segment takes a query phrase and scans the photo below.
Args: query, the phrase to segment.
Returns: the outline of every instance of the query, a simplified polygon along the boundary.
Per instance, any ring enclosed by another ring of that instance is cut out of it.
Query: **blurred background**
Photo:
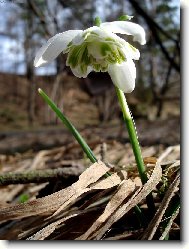
[[[180,1],[174,0],[146,0],[142,1],[136,0],[56,0],[52,1],[44,0],[0,0],[0,7],[0,128],[0,153],[7,153],[22,152],[29,149],[36,150],[66,144],[71,137],[61,123],[47,106],[38,94],[37,89],[42,88],[55,102],[64,113],[83,134],[89,141],[99,140],[116,139],[123,142],[129,141],[122,120],[122,116],[115,93],[114,87],[107,73],[92,73],[85,79],[77,79],[65,65],[66,55],[59,56],[57,60],[45,67],[34,69],[33,63],[36,52],[48,39],[57,33],[72,29],[85,29],[93,25],[94,17],[99,16],[103,21],[114,21],[124,14],[134,16],[133,21],[143,26],[146,32],[147,44],[143,46],[131,42],[134,46],[140,50],[141,56],[140,60],[135,62],[137,69],[136,89],[130,94],[125,94],[137,125],[140,140],[142,145],[157,144],[173,145],[179,143],[180,139],[179,131],[180,103]],[[125,38],[132,42],[131,37]]]

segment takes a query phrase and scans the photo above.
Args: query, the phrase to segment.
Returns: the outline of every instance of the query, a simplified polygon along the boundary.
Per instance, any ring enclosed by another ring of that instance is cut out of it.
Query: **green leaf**
[[[42,96],[45,101],[52,109],[57,115],[61,120],[65,126],[69,129],[72,134],[76,139],[81,146],[84,151],[88,157],[91,161],[93,163],[97,162],[97,160],[93,153],[85,141],[80,134],[72,124],[65,116],[55,104],[45,93],[42,89],[38,89],[39,94]]]
[[[92,163],[94,163],[98,161],[97,159],[90,148],[80,134],[72,124],[65,116],[51,99],[47,96],[43,90],[39,88],[38,91],[39,93],[45,101],[51,108],[61,120],[63,123],[68,129],[72,134],[78,142],[82,148],[85,153]],[[111,175],[108,171],[105,175],[105,177],[107,177]]]

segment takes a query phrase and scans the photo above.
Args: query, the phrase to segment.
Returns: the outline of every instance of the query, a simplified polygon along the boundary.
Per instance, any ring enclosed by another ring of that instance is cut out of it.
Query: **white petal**
[[[69,42],[71,42],[74,37],[83,32],[82,30],[71,30],[61,33],[58,34],[49,39],[46,44],[41,47],[37,53],[37,54],[34,61],[34,66],[37,67],[44,65],[51,62],[52,61],[64,50],[66,49]]]
[[[141,45],[144,45],[146,42],[145,36],[145,32],[143,28],[139,25],[135,23],[126,21],[115,21],[113,22],[106,22],[101,24],[100,27],[110,32],[123,34],[132,35],[134,36],[134,41],[138,41]]]
[[[116,40],[119,37],[111,32],[109,32],[106,30],[101,28],[101,27],[94,26],[92,27],[91,27],[85,30],[84,33],[85,34],[90,34],[90,38],[93,39],[96,37],[98,39],[102,40],[107,38],[111,38]]]
[[[78,34],[73,38],[72,43],[75,45],[81,45],[79,44],[83,43],[84,39],[84,35],[83,37],[84,32],[82,32]]]
[[[71,69],[74,75],[79,78],[86,78],[91,71],[93,71],[93,68],[90,66],[87,67],[87,71],[83,73],[80,68],[80,66],[77,67],[73,68],[71,68]]]
[[[138,49],[137,49],[127,42],[126,42],[125,46],[122,48],[121,49],[124,54],[126,58],[134,59],[135,60],[139,60],[140,56],[140,53]]]
[[[89,55],[90,55],[96,59],[97,59],[99,60],[104,58],[105,57],[102,53],[102,49],[101,48],[102,44],[99,42],[93,41],[95,42],[90,42],[87,47],[87,48]]]
[[[106,32],[103,32],[105,31],[100,28],[100,27],[94,26],[91,27],[85,30],[86,35],[87,33],[91,33],[92,32],[94,34],[98,35],[100,37],[106,37]]]
[[[109,65],[108,72],[114,84],[124,92],[127,93],[129,93],[133,91],[135,87],[136,72],[136,68],[134,62],[130,59],[129,58],[126,62],[119,64],[113,64]]]

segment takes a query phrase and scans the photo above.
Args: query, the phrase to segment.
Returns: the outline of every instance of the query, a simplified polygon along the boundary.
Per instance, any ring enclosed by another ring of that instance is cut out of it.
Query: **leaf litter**
[[[104,162],[100,161],[90,166],[89,161],[84,158],[73,160],[71,157],[65,160],[65,155],[70,149],[63,147],[38,152],[34,157],[31,151],[27,153],[23,156],[19,155],[12,156],[10,159],[2,156],[1,165],[1,172],[15,172],[15,165],[18,166],[16,171],[21,172],[31,169],[33,170],[55,168],[57,164],[60,167],[74,169],[79,179],[68,185],[63,184],[65,180],[63,177],[60,188],[60,191],[54,182],[54,193],[49,194],[48,189],[49,183],[33,184],[35,183],[1,186],[2,194],[0,197],[0,239],[11,239],[42,240],[46,239],[97,240],[144,239],[150,240],[158,237],[159,240],[165,239],[165,234],[171,233],[175,221],[179,214],[179,208],[171,217],[166,228],[159,237],[158,231],[168,205],[175,196],[178,195],[179,188],[178,173],[180,165],[179,156],[180,150],[180,146],[172,146],[165,149],[160,146],[142,147],[143,153],[147,158],[145,161],[149,174],[149,179],[147,183],[142,186],[129,145],[122,145],[115,141],[107,144],[103,157]],[[135,220],[134,208],[137,204],[142,208],[146,215],[147,211],[145,198],[152,191],[156,202],[157,212],[147,227],[135,224],[136,227],[129,224],[129,219]],[[158,194],[159,189],[164,183],[161,177],[167,173],[168,180],[162,200],[160,198]],[[19,195],[24,193],[29,193],[29,200],[23,204],[18,204]],[[94,149],[99,160],[101,159],[100,152],[100,145],[97,145]],[[74,144],[69,144],[69,148],[74,148],[74,152],[80,149]],[[107,172],[111,173],[111,177],[104,177]],[[119,222],[122,224],[120,229],[115,225]],[[172,187],[176,180],[176,188]],[[44,191],[44,195],[40,193]]]

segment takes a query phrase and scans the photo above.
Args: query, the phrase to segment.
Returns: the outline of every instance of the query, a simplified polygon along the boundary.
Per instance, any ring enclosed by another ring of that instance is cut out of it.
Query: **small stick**
[[[18,184],[37,183],[41,183],[51,181],[53,180],[66,178],[67,179],[71,177],[78,176],[84,171],[84,167],[73,168],[69,167],[66,168],[49,169],[37,170],[32,170],[25,172],[13,172],[2,174],[0,176],[0,186],[3,186],[11,184]]]
[[[101,161],[104,162],[106,161],[106,158],[107,146],[105,142],[104,141],[101,145],[100,151]]]

